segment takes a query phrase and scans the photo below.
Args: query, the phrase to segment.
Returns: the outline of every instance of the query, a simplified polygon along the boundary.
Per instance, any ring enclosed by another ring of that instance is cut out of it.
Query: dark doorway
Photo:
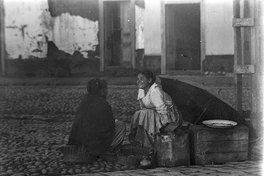
[[[106,41],[105,56],[106,56],[105,61],[107,66],[119,66],[122,54],[121,51],[121,35],[120,6],[120,2],[105,2],[104,9],[104,13],[105,29],[104,27],[105,33],[105,43]]]
[[[166,40],[166,66],[167,70],[201,70],[201,34],[200,25],[201,27],[200,20],[200,3],[194,3],[192,4],[170,4],[165,6],[165,10]]]

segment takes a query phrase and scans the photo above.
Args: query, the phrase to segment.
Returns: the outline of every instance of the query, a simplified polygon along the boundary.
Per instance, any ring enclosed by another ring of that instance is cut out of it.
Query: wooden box
[[[157,162],[158,166],[163,166],[170,167],[184,165],[189,165],[190,163],[189,139],[189,137],[188,130],[186,133],[180,134],[164,134],[166,135],[161,134],[157,135],[156,150],[157,148]]]
[[[214,128],[210,128],[203,125],[195,125],[191,127],[190,141],[191,145],[191,164],[205,164],[222,163],[247,160],[248,158],[248,141],[249,131],[248,127],[244,126],[238,126],[231,128],[218,129]]]

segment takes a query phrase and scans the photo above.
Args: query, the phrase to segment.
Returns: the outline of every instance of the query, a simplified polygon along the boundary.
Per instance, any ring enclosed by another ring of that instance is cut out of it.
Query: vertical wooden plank
[[[239,60],[240,63],[241,61],[240,65],[243,64],[244,64],[244,59],[245,47],[244,49],[245,45],[245,28],[243,27],[239,27],[241,28],[237,27],[240,29],[241,40],[240,44],[241,46],[241,58],[238,58]],[[240,18],[244,18],[244,4],[245,0],[240,0],[240,11],[239,15],[240,13]]]
[[[135,0],[130,0],[130,25],[131,41],[131,57],[132,61],[131,59],[133,69],[135,69],[135,60],[136,44],[136,37],[135,32],[136,34],[135,27],[136,29],[135,24]]]
[[[201,27],[200,25],[201,39],[200,43],[201,51],[201,64],[200,62],[201,68],[201,74],[203,74],[203,64],[202,64],[205,59],[206,52],[205,43],[206,45],[205,40],[205,30],[206,26],[205,15],[205,1],[203,0],[201,0],[200,5],[200,12],[201,20],[200,18],[201,25],[200,23]]]
[[[165,3],[161,0],[161,74],[166,74],[166,26],[165,19],[166,21],[166,17],[165,13],[166,15]]]
[[[245,31],[244,36],[245,34],[244,49],[244,64],[247,65],[252,64],[252,60],[254,56],[255,55],[251,55],[254,53],[253,50],[254,45],[252,45],[254,40],[254,36],[253,29],[252,27],[245,27]],[[253,1],[251,0],[245,0],[244,3],[244,17],[247,18],[253,18],[254,20],[254,12],[252,4]],[[252,103],[252,99],[251,95],[248,99],[249,104],[251,105]],[[252,76],[250,73],[250,81],[252,80]]]
[[[99,39],[100,51],[99,49],[100,55],[100,71],[103,72],[105,68],[105,42],[104,37],[105,39],[104,32],[104,4],[103,0],[99,0]]]
[[[254,64],[255,62],[255,57],[256,59],[255,55],[256,39],[255,31],[254,33],[255,26],[252,28],[250,28],[250,42],[249,46],[250,54],[250,64]],[[255,0],[251,1],[253,0],[249,1],[248,0],[249,6],[249,16],[254,19],[255,17],[254,18],[255,14],[255,4],[256,4]],[[247,64],[246,62],[245,64]]]
[[[236,79],[237,93],[236,91],[237,97],[237,108],[238,112],[242,113],[242,94],[243,96],[242,91],[242,74],[237,74]]]
[[[5,19],[4,8],[4,0],[0,0],[0,50],[1,54],[0,52],[1,64],[1,71],[2,75],[5,75],[6,72],[5,67],[5,21],[4,17]]]
[[[244,43],[243,41],[244,45],[244,60],[243,64],[247,65],[251,64],[251,34],[252,27],[244,27]],[[249,1],[251,0],[244,0],[244,18],[252,18],[252,14],[250,13],[252,13],[250,9],[250,3]]]
[[[263,23],[264,17],[263,13],[264,7],[264,1],[260,0],[255,0],[251,3],[254,3],[254,9],[251,11],[254,11],[255,25],[253,29],[254,34],[253,37],[254,41],[251,42],[255,44],[254,48],[252,47],[254,54],[253,63],[256,67],[256,72],[252,76],[252,97],[251,116],[251,120],[250,120],[252,128],[253,128],[252,133],[253,134],[257,137],[263,137],[263,100],[263,83],[264,71],[263,67],[264,51],[263,39],[264,35],[263,31],[264,29],[264,21]]]
[[[239,64],[239,59],[241,56],[240,52],[241,50],[240,43],[241,43],[240,41],[241,37],[240,28],[238,28],[234,27],[234,65],[242,64],[240,62]],[[240,18],[240,0],[234,0],[233,3],[233,12],[234,18]]]
[[[237,37],[237,45],[240,47],[237,47],[238,56],[237,59],[237,63],[238,65],[242,65],[244,61],[244,28],[242,27],[238,28],[237,29],[238,34]],[[243,80],[242,74],[237,74],[236,76],[237,94],[237,109],[242,115],[242,111],[243,93],[243,87],[242,78]],[[238,13],[240,18],[243,18],[244,14],[244,0],[239,0],[239,11]]]
[[[242,50],[241,45],[241,32],[240,28],[234,27],[234,65],[240,65],[242,64],[241,59],[242,56],[241,55]],[[237,109],[241,114],[242,110],[242,74],[237,74],[235,77],[235,81],[236,99],[236,107]],[[233,3],[233,8],[234,18],[240,18],[240,0],[234,0]]]

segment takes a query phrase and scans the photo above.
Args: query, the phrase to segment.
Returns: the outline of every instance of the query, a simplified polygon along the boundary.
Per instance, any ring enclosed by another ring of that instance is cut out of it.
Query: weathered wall
[[[144,42],[145,48],[145,54],[148,55],[161,55],[161,23],[160,25],[161,19],[160,21],[161,15],[161,5],[160,1],[149,0],[145,0],[145,6],[144,25],[144,34],[145,38]]]
[[[206,55],[229,55],[234,53],[233,47],[234,45],[234,41],[232,23],[233,13],[233,9],[232,5],[233,1],[227,0],[220,1],[204,0],[205,11],[201,13],[205,13],[205,33]],[[145,40],[145,55],[161,55],[161,28],[160,24],[161,20],[161,5],[160,1],[145,0],[145,15],[144,24],[145,32],[144,30]],[[199,2],[196,0],[183,1],[181,0],[170,0],[170,2],[180,3],[193,2]]]
[[[46,57],[47,53],[47,40],[52,41],[59,49],[72,55],[76,50],[81,52],[86,58],[89,51],[95,51],[96,47],[99,43],[98,38],[98,1],[94,0],[86,1],[88,0],[77,0],[73,1],[67,0],[40,0],[36,1],[20,0],[22,1],[14,0],[5,0],[6,17],[5,15],[6,23],[6,37],[7,51],[11,59],[12,58],[18,58],[20,54],[22,58],[28,58],[32,56],[42,58]],[[144,48],[144,35],[143,31],[144,27],[144,7],[136,5],[136,49],[140,49]]]
[[[33,1],[19,0],[21,1],[15,0],[4,0],[5,16],[5,22],[6,30],[5,28],[6,45],[6,49],[8,53],[10,58],[18,58],[20,54],[22,58],[28,58],[29,56],[42,57],[46,57],[47,47],[45,43],[45,38],[43,35],[43,29],[41,25],[40,17],[43,11],[48,8],[46,0]]]
[[[233,1],[231,0],[224,0],[218,1],[206,0],[204,1],[205,5],[205,23],[206,21],[205,28],[205,35],[206,51],[206,55],[227,55],[234,54],[234,36],[232,24],[233,12]]]
[[[59,49],[64,51],[70,54],[74,54],[74,51],[80,51],[86,58],[89,50],[95,51],[96,47],[99,44],[97,35],[98,31],[98,21],[95,22],[85,18],[78,16],[73,16],[68,13],[64,13],[59,16],[55,17],[51,19],[54,26],[53,26],[52,30],[50,30],[48,35],[49,39],[53,41]]]
[[[98,21],[96,21],[97,16],[92,13],[88,10],[82,13],[85,10],[80,10],[80,8],[90,7],[89,2],[94,5],[94,1],[84,1],[72,3],[72,1],[64,1],[60,5],[56,5],[57,1],[40,0],[36,1],[22,0],[5,0],[4,3],[5,8],[6,34],[6,49],[10,58],[18,58],[19,56],[23,58],[35,57],[44,58],[47,54],[47,36],[49,41],[53,41],[58,48],[63,51],[72,54],[76,50],[80,51],[86,58],[87,52],[91,50],[94,52],[98,43]],[[91,19],[88,18],[89,15],[91,15]],[[50,11],[51,11],[53,16],[51,16]]]
[[[64,13],[69,13],[74,16],[80,16],[84,18],[86,18],[93,21],[97,21],[99,17],[98,6],[98,0],[48,0],[49,10],[52,16],[54,17],[59,16]]]
[[[135,13],[136,17],[135,18],[136,22],[135,20],[136,30],[136,49],[144,49],[144,15],[145,11],[144,8],[141,7],[136,5],[135,9]]]

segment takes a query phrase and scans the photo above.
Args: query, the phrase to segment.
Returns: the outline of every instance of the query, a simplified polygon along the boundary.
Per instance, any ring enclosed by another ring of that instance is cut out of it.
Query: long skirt
[[[139,143],[143,146],[149,148],[153,148],[155,136],[155,134],[159,133],[159,131],[163,126],[163,124],[161,122],[161,118],[159,114],[155,111],[151,109],[141,109],[143,110],[136,111],[133,116],[131,122],[130,132],[130,136],[133,136],[135,141]]]
[[[181,118],[178,111],[176,106],[175,106],[171,108],[170,108],[167,114],[161,114],[151,109],[143,109],[135,112],[133,116],[131,121],[130,132],[130,138],[132,137],[136,142],[140,143],[143,147],[152,148],[154,147],[155,138],[156,134],[161,132],[161,129],[163,129],[169,125],[167,124],[173,123],[175,128],[179,126],[181,122]]]

